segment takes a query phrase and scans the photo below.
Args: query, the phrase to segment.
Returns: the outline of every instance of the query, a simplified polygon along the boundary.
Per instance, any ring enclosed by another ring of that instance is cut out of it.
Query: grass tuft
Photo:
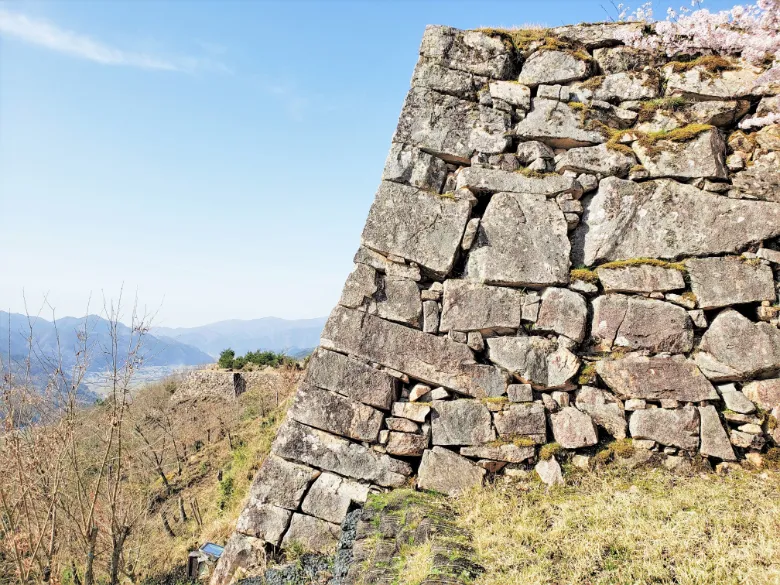
[[[570,271],[570,280],[573,281],[580,280],[592,284],[597,284],[599,280],[597,273],[593,270],[585,268],[577,268]]]
[[[539,458],[542,460],[549,460],[563,451],[562,446],[556,442],[552,442],[554,443],[549,443],[542,446],[539,451]]]
[[[596,378],[596,362],[585,363],[580,372],[577,381],[579,385],[586,385],[590,384],[594,382]]]
[[[699,68],[710,74],[714,74],[719,72],[738,69],[731,61],[722,57],[713,55],[707,55],[688,61],[674,61],[670,63],[672,70],[676,73],[682,73],[690,71],[695,68]]]
[[[650,258],[641,258],[636,258],[614,261],[600,265],[599,268],[610,269],[615,269],[627,267],[648,265],[677,270],[684,273],[686,272],[686,268],[684,264],[680,262],[671,262],[663,260]]]

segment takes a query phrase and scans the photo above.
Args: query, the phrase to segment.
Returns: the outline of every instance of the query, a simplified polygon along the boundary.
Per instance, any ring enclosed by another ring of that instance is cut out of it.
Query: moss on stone
[[[584,364],[580,371],[577,381],[579,385],[586,385],[591,383],[595,380],[596,372],[596,362],[589,362],[591,363]]]
[[[542,446],[539,451],[539,458],[542,460],[548,460],[552,458],[563,451],[562,446],[556,442],[552,442],[554,443],[549,443]]]
[[[603,83],[605,78],[602,74],[602,76],[595,76],[588,79],[582,82],[580,86],[584,89],[587,89],[592,91],[598,89]]]
[[[593,458],[594,465],[600,466],[605,465],[613,461],[617,458],[627,459],[634,455],[635,449],[633,445],[632,439],[627,438],[616,440],[610,443],[603,449],[598,452]]]
[[[687,272],[685,265],[680,262],[671,262],[663,260],[650,258],[641,258],[634,258],[609,262],[599,266],[599,268],[608,269],[616,269],[634,266],[641,266],[648,265],[677,270],[684,273]]]
[[[714,74],[719,72],[738,69],[731,61],[722,57],[713,55],[705,55],[689,61],[674,61],[669,64],[675,73],[682,73],[690,71],[695,68],[699,68],[710,74]]]
[[[575,281],[580,280],[592,284],[597,284],[599,280],[597,273],[593,270],[586,268],[576,268],[570,271],[570,280]]]
[[[680,96],[674,96],[655,99],[643,102],[638,114],[638,122],[647,122],[653,119],[654,115],[657,111],[677,111],[688,104],[688,100]]]

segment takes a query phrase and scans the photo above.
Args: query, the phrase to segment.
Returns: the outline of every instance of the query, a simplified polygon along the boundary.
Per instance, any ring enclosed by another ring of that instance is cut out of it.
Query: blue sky
[[[46,294],[59,316],[83,314],[91,295],[94,310],[103,296],[114,297],[122,286],[157,314],[156,325],[191,326],[229,318],[248,319],[271,315],[294,319],[326,315],[336,302],[354,255],[416,59],[422,32],[429,22],[465,28],[542,23],[550,26],[604,18],[608,0],[471,2],[397,1],[310,2],[210,1],[137,2],[70,0],[66,2],[0,1],[0,251],[0,309],[23,312],[25,299],[34,313]],[[707,1],[709,9],[729,8],[731,2]],[[656,2],[657,16],[671,3]]]

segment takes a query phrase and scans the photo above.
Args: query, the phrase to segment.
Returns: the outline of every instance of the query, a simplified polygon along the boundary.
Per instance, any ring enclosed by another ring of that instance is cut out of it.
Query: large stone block
[[[571,171],[579,173],[588,173],[600,176],[617,176],[624,177],[637,162],[634,155],[611,149],[604,143],[596,146],[589,147],[573,148],[565,152],[556,163],[556,172]]]
[[[474,167],[462,168],[457,175],[456,188],[467,188],[473,192],[484,194],[490,194],[502,192],[542,195],[549,197],[565,193],[580,195],[583,189],[574,178],[562,175],[552,174],[541,177],[529,177],[520,173],[488,168]]]
[[[389,432],[388,443],[384,446],[388,454],[406,457],[420,457],[429,445],[429,439],[427,435],[413,433],[399,432]]]
[[[471,156],[476,151],[492,154],[502,153],[510,143],[506,134],[510,128],[510,116],[497,110],[480,106],[476,103],[433,91],[425,88],[413,87],[407,95],[392,142],[412,145],[449,162],[468,164]]]
[[[593,91],[593,99],[609,102],[616,102],[646,100],[655,98],[660,95],[659,76],[652,71],[624,71],[605,75],[598,86]]]
[[[433,401],[432,408],[431,427],[433,444],[444,446],[478,445],[492,441],[496,437],[490,412],[486,406],[478,401],[470,399],[461,399],[449,401]]]
[[[381,287],[377,296],[376,309],[378,315],[382,318],[406,324],[420,329],[422,321],[422,304],[419,289],[416,282],[401,278],[385,277],[381,279]]]
[[[343,289],[339,304],[351,308],[356,308],[362,306],[367,300],[370,301],[374,296],[377,290],[377,274],[375,269],[365,264],[357,263],[354,267],[352,271],[348,276]]]
[[[438,275],[446,275],[451,269],[474,201],[459,194],[452,197],[444,197],[401,184],[383,181],[369,212],[361,239],[364,246],[383,253],[395,255],[417,263]]]
[[[486,77],[445,67],[430,58],[421,56],[417,63],[413,74],[411,83],[413,87],[423,88],[450,95],[463,99],[477,101],[477,92],[489,81]]]
[[[629,427],[632,438],[652,440],[666,446],[672,446],[689,451],[696,451],[699,446],[699,437],[700,425],[698,408],[691,406],[687,406],[682,408],[673,410],[665,409],[656,409],[640,410],[633,413],[630,420]]]
[[[339,524],[330,523],[315,517],[303,514],[295,513],[291,519],[290,526],[282,541],[282,548],[288,549],[294,545],[301,546],[305,551],[331,555],[335,549],[341,533]]]
[[[567,289],[550,287],[546,289],[542,294],[539,312],[534,326],[535,330],[552,332],[563,335],[576,342],[580,342],[584,340],[588,311],[585,299],[579,294]]]
[[[556,442],[566,449],[575,449],[595,445],[598,441],[598,435],[592,419],[588,414],[573,407],[566,407],[550,416],[552,430]]]
[[[681,270],[648,264],[641,264],[612,268],[606,268],[600,267],[596,269],[599,280],[606,292],[633,292],[638,293],[663,292],[677,290],[685,288],[685,281]]]
[[[402,372],[433,386],[442,386],[460,393],[476,397],[499,396],[505,392],[507,382],[505,374],[495,367],[475,363],[472,351],[464,344],[456,343],[446,337],[439,337],[386,321],[358,311],[337,307],[331,314],[323,332],[321,342],[324,347],[352,354]]]
[[[621,398],[635,398],[656,400],[669,399],[685,402],[696,402],[719,399],[715,389],[695,364],[681,356],[667,357],[653,357],[629,356],[621,359],[598,361],[596,367],[598,374],[611,390]]]
[[[250,501],[240,514],[236,524],[236,532],[259,539],[278,547],[290,522],[293,512],[287,509],[268,504],[260,504]]]
[[[319,348],[315,352],[309,361],[305,380],[310,385],[332,391],[371,406],[388,411],[396,397],[398,381],[392,376],[345,355]]]
[[[657,300],[616,294],[609,294],[597,298],[593,302],[592,336],[597,342],[600,349],[610,351],[614,346],[635,349],[646,349],[653,352],[686,353],[692,349],[693,341],[693,327],[686,310],[679,306]]]
[[[382,412],[367,405],[352,400],[341,395],[302,384],[298,389],[294,402],[289,411],[288,417],[309,426],[350,438],[358,441],[375,442],[381,429],[384,417]]]
[[[723,179],[728,177],[728,171],[725,164],[726,145],[717,129],[712,129],[702,133],[690,140],[683,142],[678,142],[670,140],[659,140],[650,147],[644,147],[641,141],[634,143],[634,149],[640,162],[652,178],[668,177],[682,179],[703,177],[713,179]]]
[[[440,330],[445,332],[451,330],[467,332],[478,331],[485,333],[510,331],[519,329],[521,323],[524,295],[522,291],[510,288],[485,285],[474,281],[450,279],[444,282],[443,303]]]
[[[420,55],[433,60],[445,67],[498,79],[508,79],[514,75],[514,57],[511,50],[500,38],[477,31],[464,31],[445,26],[431,25],[426,27],[420,49]]]
[[[566,103],[555,100],[539,98],[533,98],[533,108],[515,128],[515,133],[522,141],[537,140],[555,148],[572,148],[603,143],[607,141],[606,137],[598,131],[587,129],[584,124],[579,112],[574,110]]]
[[[524,63],[519,78],[520,83],[533,87],[543,84],[565,83],[586,78],[590,70],[590,63],[568,52],[553,50],[546,50],[533,53]]]
[[[558,345],[557,341],[535,336],[528,337],[501,337],[487,339],[490,360],[512,373],[523,382],[531,384],[536,389],[545,390],[571,387],[570,379],[577,373],[580,363],[577,357],[567,349]]]
[[[743,303],[774,300],[776,296],[772,269],[756,260],[749,260],[739,257],[713,257],[711,258],[689,259],[685,263],[690,278],[692,291],[696,296],[698,307],[705,310]]]
[[[701,424],[700,434],[701,438],[700,452],[704,455],[714,457],[726,461],[734,461],[736,458],[731,443],[727,434],[721,423],[718,413],[714,406],[710,405],[698,408]]]
[[[494,414],[494,423],[500,437],[511,440],[523,437],[529,438],[536,444],[546,443],[546,418],[544,406],[536,404],[513,404],[507,409]]]
[[[319,476],[310,489],[301,507],[303,512],[334,524],[341,524],[353,503],[362,505],[366,501],[369,491],[369,486],[337,476],[331,473],[325,472]]]
[[[739,63],[734,70],[721,71],[716,75],[712,75],[705,66],[696,66],[687,71],[675,72],[672,64],[663,67],[662,73],[666,81],[666,96],[681,96],[696,99],[733,99],[749,95],[753,86],[761,73],[759,68],[750,66],[744,63]]]
[[[729,197],[764,200],[774,202],[780,202],[780,153],[774,151],[768,155],[757,157],[751,161],[752,165],[739,172],[733,173],[731,178],[733,188],[728,192]]]
[[[696,362],[708,378],[715,381],[736,381],[759,377],[770,376],[780,372],[780,329],[766,322],[754,323],[735,310],[728,309],[723,311],[717,316],[703,336],[700,346],[701,351],[696,355]]]
[[[736,251],[751,243],[780,236],[780,204],[756,201],[734,200],[669,180],[648,181],[640,184],[615,178],[607,178],[601,181],[598,192],[586,205],[579,231],[584,245],[583,260],[587,266],[597,262],[645,257],[654,258],[676,258],[682,256],[699,256]]]
[[[272,452],[283,458],[307,464],[345,476],[373,483],[387,487],[401,487],[412,472],[411,467],[406,463],[376,452],[363,446],[334,435],[309,427],[288,419],[279,432],[272,447]]]
[[[319,475],[319,471],[306,466],[290,462],[270,454],[265,460],[254,478],[249,491],[250,503],[267,504],[291,510],[297,509],[308,487]]]
[[[473,487],[482,485],[486,471],[476,465],[468,459],[442,447],[435,447],[424,452],[418,473],[417,484],[419,489],[431,490],[453,496],[457,495]]]
[[[490,200],[479,227],[477,239],[469,255],[467,266],[467,278],[491,284],[500,284],[516,286],[542,286],[568,283],[570,245],[568,240],[566,219],[556,203],[540,195],[531,195],[515,193],[498,193]]]

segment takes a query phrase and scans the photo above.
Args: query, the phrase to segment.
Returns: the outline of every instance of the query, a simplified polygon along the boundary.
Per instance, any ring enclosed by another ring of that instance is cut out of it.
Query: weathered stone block
[[[765,322],[754,323],[733,309],[726,309],[717,316],[703,336],[700,346],[701,351],[696,355],[696,362],[708,378],[715,381],[736,381],[772,375],[780,371],[780,329]]]
[[[308,515],[295,513],[291,519],[290,526],[282,541],[282,548],[290,548],[295,542],[307,551],[325,554],[332,554],[340,536],[340,526]]]
[[[616,439],[622,439],[626,437],[627,423],[624,410],[622,406],[611,393],[589,386],[584,386],[576,393],[576,407],[580,410],[589,414],[595,423],[604,429]]]
[[[514,193],[497,193],[490,201],[480,224],[477,239],[469,255],[467,266],[467,278],[491,284],[500,284],[516,286],[538,286],[566,284],[569,278],[569,245],[566,220],[556,203],[538,195],[529,195]]]
[[[562,474],[560,464],[553,458],[545,460],[540,460],[536,465],[534,469],[543,483],[547,484],[548,486],[561,485],[565,484]]]
[[[696,407],[687,406],[677,410],[659,409],[638,410],[632,414],[629,425],[631,436],[635,438],[652,440],[667,446],[674,446],[689,451],[696,451],[699,446],[699,434],[700,428],[699,413]]]
[[[563,448],[572,449],[595,445],[598,441],[598,437],[596,429],[592,419],[588,414],[573,407],[566,407],[550,416],[552,430],[556,442],[560,444]]]
[[[513,404],[507,409],[494,414],[494,423],[500,437],[504,439],[513,439],[521,437],[528,437],[537,444],[542,444],[546,442],[546,419],[544,406],[536,404]]]
[[[418,433],[420,429],[419,425],[415,422],[407,418],[397,417],[390,417],[385,420],[385,424],[389,430],[407,433]],[[426,419],[423,416],[423,421]]]
[[[554,148],[572,148],[597,144],[606,142],[607,138],[598,131],[586,129],[578,111],[573,110],[568,104],[554,100],[539,98],[533,98],[533,108],[515,128],[515,134],[522,140],[536,140],[544,143]]]
[[[489,90],[491,98],[495,99],[499,99],[513,106],[526,110],[530,109],[531,103],[531,92],[530,88],[517,82],[507,81],[496,81],[489,84]]]
[[[745,96],[749,94],[760,73],[760,69],[743,64],[738,64],[735,70],[720,71],[718,75],[713,75],[703,66],[698,66],[686,71],[674,72],[672,64],[662,68],[662,73],[666,80],[666,95],[689,97],[696,99],[733,99]]]
[[[345,476],[370,482],[387,487],[401,487],[412,472],[411,467],[406,463],[375,452],[361,445],[316,429],[301,424],[289,419],[281,428],[272,447],[272,452],[283,458],[307,464]]]
[[[586,78],[590,70],[590,63],[568,52],[552,50],[534,52],[524,63],[519,78],[519,83],[534,87],[543,84],[565,83]]]
[[[679,179],[704,177],[714,179],[723,179],[728,177],[728,171],[725,164],[725,156],[726,148],[725,143],[717,129],[713,129],[701,133],[695,138],[685,142],[677,142],[669,140],[659,140],[650,148],[645,148],[641,142],[636,142],[633,146],[639,160],[652,178],[670,177]]]
[[[743,392],[746,397],[762,408],[769,410],[780,408],[780,379],[768,379],[751,382],[743,387]]]
[[[429,445],[429,439],[427,435],[421,434],[414,434],[398,432],[391,432],[386,447],[387,452],[392,455],[408,457],[410,456],[419,457]]]
[[[637,292],[641,293],[662,292],[683,289],[685,285],[683,274],[680,270],[647,264],[628,266],[613,268],[597,268],[596,271],[605,292]]]
[[[522,291],[510,288],[485,285],[474,281],[449,279],[444,284],[444,295],[440,329],[444,331],[454,330],[467,332],[472,331],[481,331],[487,333],[498,331],[517,330],[521,322],[524,295]]]
[[[417,484],[418,488],[440,492],[452,496],[456,495],[475,486],[482,485],[486,471],[473,463],[468,459],[442,447],[435,447],[424,452],[418,473]]]
[[[776,295],[772,269],[758,261],[750,261],[741,257],[712,257],[686,260],[685,264],[690,278],[692,291],[696,297],[699,308],[707,310],[737,304],[761,301],[773,301]]]
[[[475,363],[471,350],[465,345],[454,342],[448,338],[434,336],[349,309],[338,307],[332,312],[323,332],[321,342],[322,346],[353,354],[402,372],[434,386],[442,386],[460,393],[477,397],[504,395],[507,381],[505,375],[498,368]]]
[[[428,191],[440,192],[447,175],[447,166],[445,161],[422,151],[417,147],[403,144],[393,143],[385,163],[382,180],[404,183]]]
[[[293,511],[268,504],[259,504],[254,501],[250,501],[240,514],[236,524],[236,531],[244,535],[260,539],[275,546],[280,544],[282,537],[290,522]]]
[[[468,399],[461,399],[450,401],[435,401],[432,405],[431,427],[432,431],[432,441],[434,445],[448,446],[465,445],[477,445],[489,442],[495,439],[496,435],[493,426],[490,412],[486,406],[479,401]]]
[[[377,290],[377,274],[375,269],[365,264],[355,264],[352,272],[348,276],[338,304],[351,308],[356,308],[362,306],[366,300],[372,299]]]
[[[598,86],[593,91],[593,99],[609,102],[617,102],[646,100],[656,98],[661,94],[659,86],[660,78],[654,71],[624,71],[605,75]]]
[[[486,77],[445,67],[430,58],[421,56],[416,65],[411,81],[412,87],[423,88],[450,95],[463,99],[476,101],[478,91],[488,82]]]
[[[355,401],[335,393],[319,389],[302,384],[298,389],[294,402],[289,411],[290,418],[306,425],[360,441],[375,442],[384,419],[382,412],[367,405]]]
[[[567,289],[550,287],[546,289],[542,294],[540,307],[534,329],[540,331],[554,332],[565,336],[578,343],[584,340],[587,317],[587,305],[585,299],[577,293]]]
[[[698,408],[701,422],[701,427],[700,431],[701,441],[700,452],[704,455],[714,457],[726,461],[734,461],[736,458],[728,436],[722,425],[717,411],[713,405]]]
[[[424,423],[430,411],[430,406],[427,404],[408,402],[397,402],[393,404],[392,413],[395,417],[405,418],[415,422]]]
[[[656,400],[673,399],[682,402],[698,402],[718,398],[717,392],[695,364],[681,356],[652,358],[637,356],[629,356],[624,359],[596,361],[596,369],[602,380],[621,398],[636,398]]]
[[[567,349],[559,346],[557,341],[533,336],[531,337],[503,337],[491,338],[487,340],[490,360],[514,374],[520,380],[538,389],[546,389],[567,388],[571,386],[570,380],[577,373],[579,366],[579,359]]]
[[[366,221],[361,240],[364,245],[379,252],[393,254],[417,263],[437,274],[444,275],[451,270],[472,205],[473,201],[460,195],[449,198],[397,183],[382,181]]]
[[[414,145],[449,162],[468,164],[470,158],[476,150],[490,154],[503,152],[509,144],[509,138],[505,135],[510,128],[510,116],[494,109],[482,107],[476,103],[420,87],[413,87],[407,95],[392,142]]]
[[[286,461],[274,455],[270,454],[265,460],[254,478],[249,491],[250,503],[267,504],[291,510],[297,509],[309,484],[319,476],[320,472],[309,467]]]
[[[426,27],[420,49],[420,54],[439,63],[445,67],[490,77],[494,79],[509,79],[514,73],[514,59],[511,51],[500,38],[488,35],[478,31],[464,31],[445,26],[431,25]]]
[[[357,401],[385,410],[389,409],[397,394],[397,380],[388,374],[342,354],[319,348],[314,353],[309,361],[305,381],[311,385],[338,393]]]
[[[634,155],[611,149],[605,143],[596,146],[575,148],[568,150],[556,163],[556,172],[573,171],[579,173],[589,173],[599,176],[617,176],[624,177],[637,162]]]
[[[479,167],[467,167],[458,172],[456,185],[458,189],[467,188],[473,192],[488,194],[503,192],[543,195],[549,197],[565,193],[581,195],[581,187],[574,178],[562,175],[553,174],[542,177],[528,177],[520,173]]]
[[[369,485],[345,479],[331,473],[325,472],[319,476],[310,489],[300,509],[305,513],[331,523],[340,525],[346,516],[352,503],[362,504],[366,501],[369,491]]]
[[[684,308],[662,301],[616,294],[608,294],[593,300],[593,318],[591,335],[597,342],[600,349],[608,351],[615,346],[633,349],[646,349],[653,352],[686,353],[692,349],[693,341],[693,326]]]
[[[382,286],[377,297],[376,308],[378,316],[389,320],[407,324],[413,327],[419,328],[421,324],[422,306],[419,289],[416,282],[401,278],[385,277],[380,280]]]
[[[586,204],[580,229],[584,246],[583,261],[588,266],[596,262],[646,257],[653,258],[676,258],[682,256],[698,256],[736,251],[750,243],[780,236],[780,204],[755,201],[733,200],[669,180],[648,181],[640,184],[615,178],[607,178],[601,181],[597,194]]]
[[[510,401],[516,403],[531,402],[533,399],[533,395],[532,386],[529,384],[509,384],[507,388],[507,394]]]

